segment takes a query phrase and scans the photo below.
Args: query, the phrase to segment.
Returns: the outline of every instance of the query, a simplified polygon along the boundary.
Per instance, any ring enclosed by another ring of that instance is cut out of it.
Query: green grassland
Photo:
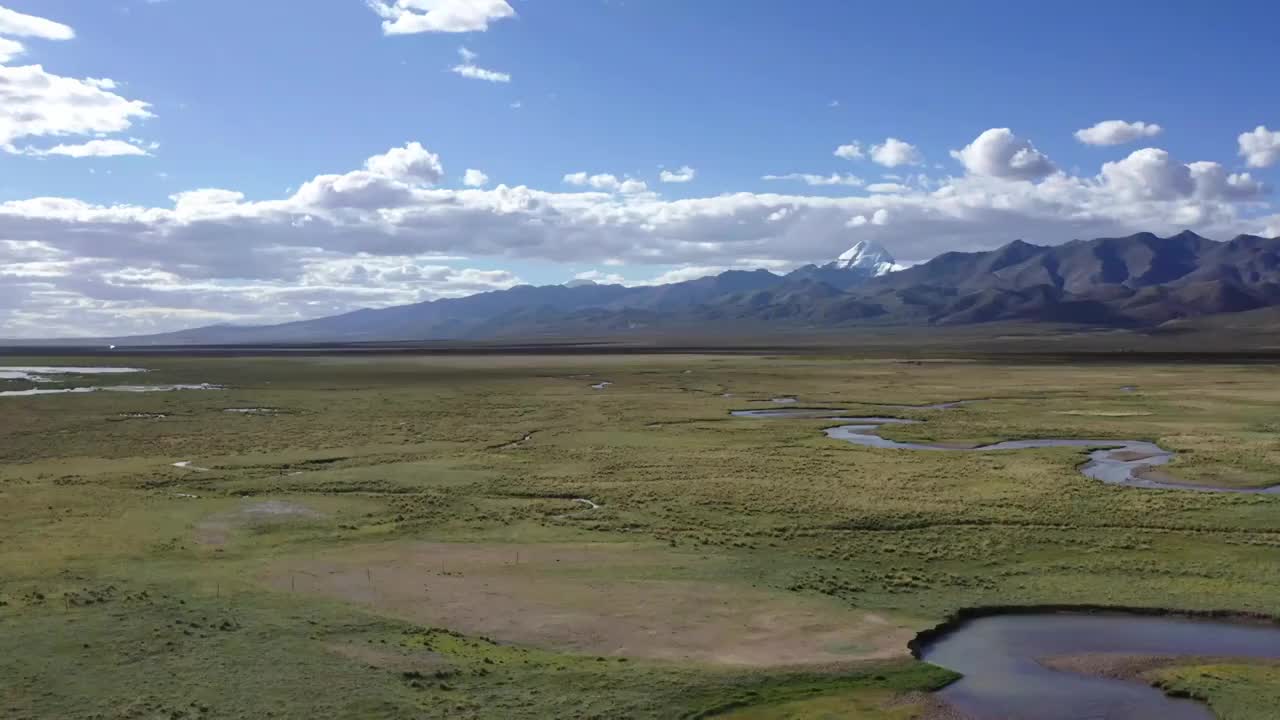
[[[1263,720],[1274,717],[1280,702],[1280,668],[1274,665],[1234,664],[1228,662],[1203,665],[1179,666],[1153,671],[1144,675],[1145,679],[1175,695],[1196,698],[1207,702],[1220,720]]]
[[[796,396],[799,406],[846,408],[853,414],[902,416],[927,422],[882,429],[892,438],[964,443],[1038,437],[1149,439],[1179,453],[1167,473],[1187,482],[1251,487],[1280,483],[1280,372],[1268,365],[935,361],[826,356],[694,355],[529,355],[440,357],[339,355],[327,357],[201,358],[111,356],[102,362],[150,368],[146,376],[98,376],[89,383],[218,383],[226,390],[0,398],[0,718],[538,718],[807,717],[911,718],[925,713],[910,699],[949,680],[948,672],[863,646],[819,648],[850,660],[818,665],[712,662],[716,633],[705,633],[696,660],[671,659],[659,649],[548,630],[545,642],[479,633],[514,607],[544,611],[553,600],[580,613],[593,592],[654,594],[687,611],[694,631],[707,598],[747,598],[773,613],[799,603],[833,624],[857,612],[898,630],[928,627],[956,608],[986,604],[1089,603],[1280,614],[1280,496],[1145,490],[1102,485],[1077,472],[1084,454],[1070,448],[975,454],[876,450],[831,441],[819,431],[831,421],[731,418],[729,410],[768,406],[771,397]],[[418,580],[397,570],[395,553],[416,543],[448,543],[500,554],[579,546],[589,563],[458,560],[423,569],[422,601],[378,584]],[[1223,718],[1251,717],[1280,686],[1273,670],[1218,671],[1213,683],[1190,671],[1157,679],[1210,697]],[[519,590],[526,582],[542,605],[495,605],[456,627],[431,621],[431,592],[462,592],[477,577]],[[318,589],[326,562],[358,569],[368,556],[367,586]],[[307,511],[263,518],[245,510],[263,500]],[[946,411],[876,407],[982,398]],[[0,364],[93,364],[93,359],[6,358]]]

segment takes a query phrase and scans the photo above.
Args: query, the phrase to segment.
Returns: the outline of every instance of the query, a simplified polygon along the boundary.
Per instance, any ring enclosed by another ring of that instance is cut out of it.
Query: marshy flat
[[[3,389],[207,382],[219,392],[88,392],[0,401],[0,655],[0,677],[9,678],[0,712],[37,720],[134,714],[222,717],[402,717],[537,720],[579,713],[644,720],[723,715],[728,720],[794,717],[925,718],[959,673],[913,657],[908,643],[964,607],[1096,605],[1280,614],[1277,495],[1143,490],[1092,480],[1083,472],[1114,472],[1250,491],[1275,484],[1280,452],[1273,426],[1280,388],[1273,366],[1146,362],[1117,367],[1075,362],[921,362],[786,354],[368,355],[86,357],[68,365],[148,367],[146,375],[47,375],[54,383],[2,380]],[[1280,701],[1280,666],[1252,658],[1169,655],[1160,667],[1105,681],[1161,699],[1145,684],[1206,698],[1222,717],[1271,720]],[[1091,669],[1082,656],[1046,657],[1046,665]],[[22,369],[60,365],[44,356],[5,361]],[[1123,394],[1116,387],[1137,377],[1142,392]],[[1164,450],[1177,453],[1171,465],[1149,466]],[[880,448],[887,441],[945,450]],[[842,428],[851,439],[832,440],[822,430]]]

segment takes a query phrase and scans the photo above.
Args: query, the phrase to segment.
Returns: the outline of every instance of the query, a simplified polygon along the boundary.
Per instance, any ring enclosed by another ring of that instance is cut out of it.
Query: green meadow
[[[795,397],[795,405],[923,420],[880,430],[894,439],[954,443],[1057,437],[1148,439],[1178,453],[1162,479],[1246,488],[1280,484],[1280,371],[1269,365],[1127,362],[916,360],[829,355],[528,355],[420,356],[5,358],[1,365],[108,364],[148,368],[147,374],[60,378],[48,385],[214,383],[221,390],[0,397],[0,716],[7,718],[926,718],[936,711],[925,694],[951,681],[952,673],[911,659],[905,641],[959,608],[984,605],[1075,603],[1280,614],[1280,496],[1110,487],[1080,474],[1085,453],[1069,448],[983,453],[882,450],[827,439],[828,420],[734,418],[731,410],[780,406],[772,398]],[[1221,718],[1271,718],[1280,684],[1273,666],[1242,663],[1164,667],[1146,680],[1206,699]],[[947,411],[881,407],[975,400]],[[33,386],[0,380],[1,390]]]

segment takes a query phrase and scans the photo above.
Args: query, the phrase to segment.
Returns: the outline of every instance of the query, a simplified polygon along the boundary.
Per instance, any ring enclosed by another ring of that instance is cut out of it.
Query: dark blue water
[[[1213,720],[1213,715],[1200,703],[1166,697],[1161,691],[1139,683],[1092,677],[1047,669],[1036,660],[1048,657],[1096,653],[1280,658],[1280,627],[1127,615],[1037,614],[998,616],[971,621],[923,649],[922,660],[962,673],[965,677],[938,693],[948,704],[977,720]]]

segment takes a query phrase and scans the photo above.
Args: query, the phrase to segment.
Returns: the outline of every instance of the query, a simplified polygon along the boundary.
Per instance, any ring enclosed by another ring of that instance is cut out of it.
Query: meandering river
[[[920,442],[901,442],[879,436],[875,431],[885,425],[909,425],[921,422],[904,418],[851,418],[842,414],[845,410],[835,410],[824,407],[772,407],[764,410],[733,410],[731,414],[741,418],[786,418],[835,421],[848,424],[823,430],[827,437],[863,446],[910,450],[961,452],[990,452],[1048,447],[1064,447],[1093,448],[1088,462],[1080,466],[1080,472],[1087,477],[1118,486],[1165,489],[1186,489],[1190,491],[1256,493],[1263,495],[1280,495],[1280,486],[1261,488],[1243,488],[1204,486],[1200,484],[1169,483],[1142,477],[1142,471],[1171,461],[1174,457],[1171,451],[1142,439],[1049,438],[1017,439],[972,447]],[[916,410],[947,410],[966,401],[959,401],[928,405],[884,405],[880,406]]]
[[[1171,462],[1175,454],[1149,441],[1137,440],[1058,438],[1011,440],[973,447],[893,441],[875,433],[883,425],[914,424],[922,421],[892,417],[846,417],[842,410],[818,408],[771,408],[765,409],[731,411],[737,417],[818,419],[849,423],[823,430],[828,437],[868,447],[925,451],[944,451],[985,452],[1064,447],[1091,449],[1088,461],[1079,467],[1082,474],[1105,483],[1144,488],[1263,494],[1280,494],[1280,485],[1263,488],[1240,488],[1164,482],[1143,477],[1141,471]],[[946,409],[955,407],[964,401],[923,406],[881,405],[885,407],[909,409]]]

